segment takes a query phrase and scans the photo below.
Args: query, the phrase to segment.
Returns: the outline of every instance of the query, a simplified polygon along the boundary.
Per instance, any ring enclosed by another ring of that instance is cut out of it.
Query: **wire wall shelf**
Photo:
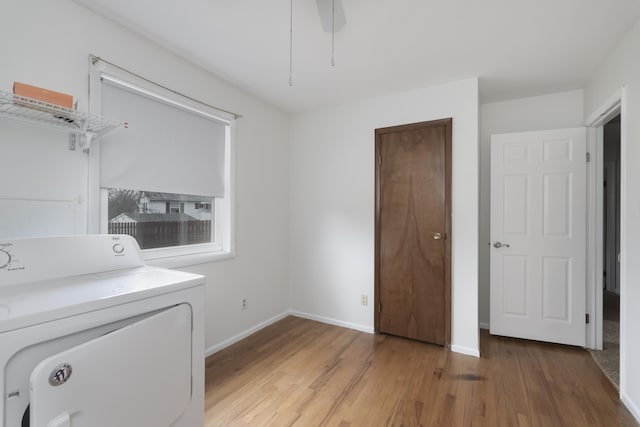
[[[0,91],[0,117],[26,122],[43,127],[67,132],[71,134],[70,141],[73,141],[73,146],[77,142],[80,147],[87,149],[90,145],[92,140],[103,136],[119,128],[128,128],[127,123],[120,122],[95,115],[84,113],[35,99],[13,94],[8,92]]]

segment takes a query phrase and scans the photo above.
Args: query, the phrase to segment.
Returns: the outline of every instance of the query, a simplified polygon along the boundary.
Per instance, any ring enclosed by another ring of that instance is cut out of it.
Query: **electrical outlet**
[[[242,310],[247,310],[248,306],[247,298],[243,298],[242,301]]]
[[[368,296],[364,294],[362,295],[361,296],[361,305],[366,306],[368,305]]]

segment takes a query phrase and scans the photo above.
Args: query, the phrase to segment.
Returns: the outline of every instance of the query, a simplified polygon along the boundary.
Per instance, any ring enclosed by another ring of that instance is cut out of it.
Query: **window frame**
[[[215,242],[209,243],[141,250],[143,257],[148,264],[168,268],[180,267],[210,262],[235,257],[235,167],[236,145],[236,120],[233,115],[206,105],[173,91],[159,86],[90,55],[89,60],[89,113],[100,115],[101,109],[101,75],[105,74],[150,92],[166,102],[180,108],[198,111],[226,123],[225,154],[225,196],[221,198],[214,198],[212,209],[214,210],[214,234]],[[89,153],[88,194],[88,234],[107,233],[108,209],[108,190],[100,188],[100,139],[94,141]],[[126,121],[126,117],[113,118]],[[115,132],[126,132],[126,129],[120,129]]]

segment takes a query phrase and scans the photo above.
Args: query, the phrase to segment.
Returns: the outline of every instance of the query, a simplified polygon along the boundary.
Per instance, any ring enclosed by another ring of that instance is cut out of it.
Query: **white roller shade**
[[[129,128],[111,133],[100,141],[101,152],[100,183],[102,188],[120,188],[181,194],[191,194],[214,197],[224,197],[225,179],[225,145],[228,124],[193,108],[188,105],[178,103],[141,88],[103,76],[101,87],[101,113],[107,117],[116,117],[129,123]]]

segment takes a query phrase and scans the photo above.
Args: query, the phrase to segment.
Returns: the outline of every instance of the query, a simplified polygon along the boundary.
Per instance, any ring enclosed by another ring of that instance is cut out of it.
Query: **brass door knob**
[[[441,233],[434,233],[433,238],[435,240],[440,240],[442,237]]]

